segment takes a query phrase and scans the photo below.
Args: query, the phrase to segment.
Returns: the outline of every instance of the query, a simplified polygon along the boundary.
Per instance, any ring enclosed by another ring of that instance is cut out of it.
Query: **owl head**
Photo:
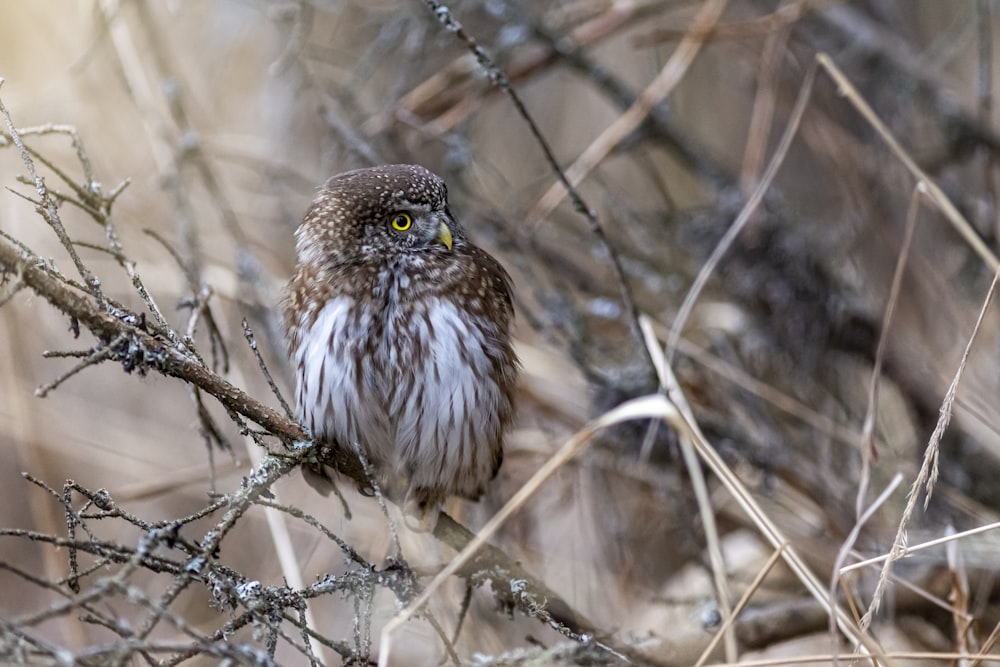
[[[361,263],[383,261],[387,255],[413,254],[418,255],[446,255],[465,243],[464,234],[451,216],[448,207],[446,186],[438,176],[421,166],[404,164],[382,166],[345,172],[329,179],[314,200],[296,234],[299,261],[320,264]]]

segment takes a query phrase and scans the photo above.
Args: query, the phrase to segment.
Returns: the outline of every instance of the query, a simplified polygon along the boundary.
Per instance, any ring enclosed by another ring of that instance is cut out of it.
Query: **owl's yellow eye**
[[[412,217],[408,214],[404,212],[400,212],[393,215],[391,222],[392,228],[398,231],[406,231],[412,227]]]

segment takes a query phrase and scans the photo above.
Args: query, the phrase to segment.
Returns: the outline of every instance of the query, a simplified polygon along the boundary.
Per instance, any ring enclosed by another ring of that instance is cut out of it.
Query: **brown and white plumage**
[[[391,165],[343,173],[330,179],[316,197],[296,234],[298,266],[285,294],[284,319],[297,380],[296,401],[299,419],[318,441],[339,450],[356,447],[372,463],[383,491],[396,502],[417,502],[422,508],[452,494],[476,499],[500,467],[504,432],[512,420],[517,364],[509,334],[513,316],[510,276],[490,255],[470,243],[449,212],[445,184],[427,169],[413,165]]]

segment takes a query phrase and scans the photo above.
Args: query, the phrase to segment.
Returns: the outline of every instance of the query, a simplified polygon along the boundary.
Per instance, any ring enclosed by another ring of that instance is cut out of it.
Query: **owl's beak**
[[[437,237],[446,247],[449,251],[452,249],[453,241],[452,235],[450,229],[443,219],[439,224]]]

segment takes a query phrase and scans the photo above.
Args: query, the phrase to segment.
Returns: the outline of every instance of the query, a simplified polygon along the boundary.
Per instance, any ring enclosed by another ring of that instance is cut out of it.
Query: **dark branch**
[[[130,347],[140,351],[144,360],[163,374],[189,382],[217,399],[229,410],[241,415],[258,424],[274,435],[288,441],[302,441],[310,439],[295,422],[249,395],[216,374],[166,340],[161,339],[126,320],[102,309],[90,298],[72,290],[59,279],[36,257],[27,257],[19,249],[0,239],[0,270],[21,276],[24,284],[69,317],[76,320],[104,344],[109,344],[119,336],[127,336]]]

